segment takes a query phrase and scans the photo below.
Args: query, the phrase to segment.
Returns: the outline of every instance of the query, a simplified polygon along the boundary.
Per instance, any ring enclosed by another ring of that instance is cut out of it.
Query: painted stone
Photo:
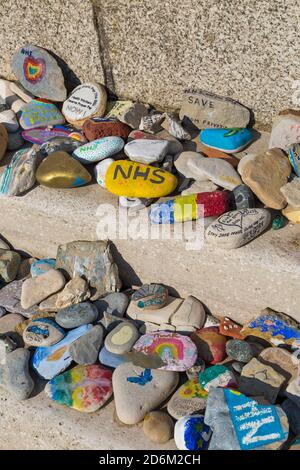
[[[130,127],[123,123],[119,121],[114,119],[100,118],[87,119],[84,124],[82,129],[86,138],[91,141],[105,137],[112,136],[119,137],[126,140],[130,132]]]
[[[202,143],[209,147],[217,149],[223,152],[231,153],[235,153],[240,151],[244,149],[253,139],[253,134],[251,130],[246,128],[231,128],[227,129],[205,129],[201,131],[199,138]]]
[[[135,302],[130,302],[127,311],[127,316],[132,319],[147,322],[155,323],[159,325],[168,323],[171,317],[181,305],[184,299],[177,298],[171,297],[173,296],[168,296],[167,302],[165,306],[161,308],[156,310],[150,309],[145,308],[141,310],[136,304]]]
[[[50,259],[42,259],[34,261],[31,265],[30,272],[30,273],[32,277],[36,277],[41,275],[50,270],[55,268],[55,264],[56,260],[54,259],[48,258]]]
[[[131,295],[131,301],[136,304],[137,307],[141,309],[156,310],[162,308],[166,305],[168,297],[168,289],[164,285],[152,283],[153,284],[145,284]]]
[[[168,412],[174,419],[179,419],[185,416],[189,416],[197,412],[202,412],[205,410],[207,397],[208,393],[200,384],[197,379],[192,379],[184,383],[174,394],[169,401],[167,407]]]
[[[57,151],[52,153],[42,161],[37,170],[36,175],[37,181],[43,186],[55,188],[69,188],[83,186],[91,181],[91,175],[78,161],[71,157],[65,152],[61,151]]]
[[[168,153],[168,154],[173,155],[182,152],[183,148],[183,146],[175,137],[171,136],[168,132],[164,131],[161,132],[157,135],[150,134],[139,130],[134,130],[129,134],[128,138],[128,142],[132,141],[133,140],[165,140],[169,142]]]
[[[239,389],[242,393],[246,393],[251,396],[264,396],[269,403],[275,403],[279,392],[286,380],[286,377],[278,372],[271,366],[261,362],[257,358],[252,358],[250,362],[249,362],[243,367],[239,382]]]
[[[282,348],[276,347],[268,347],[261,351],[258,357],[259,361],[260,361],[269,365],[274,369],[279,372],[286,377],[289,383],[290,383],[297,378],[300,365],[300,359],[299,355],[293,354],[286,350]]]
[[[164,118],[163,114],[155,111],[150,111],[150,113],[146,116],[142,117],[139,127],[139,130],[141,130],[145,132],[150,133],[156,134],[158,132],[162,129],[161,124],[164,119]]]
[[[34,186],[36,178],[37,156],[36,148],[33,147],[29,149],[22,149],[16,152],[12,158],[12,159],[2,174],[0,181],[0,195],[13,196],[19,195],[30,189]]]
[[[212,433],[211,429],[205,424],[204,419],[204,415],[196,414],[192,416],[186,416],[181,418],[176,422],[175,426],[174,437],[176,446],[180,450],[184,450],[199,451],[204,450],[208,448],[209,443]]]
[[[69,348],[72,343],[81,336],[85,334],[92,329],[92,325],[83,325],[68,332],[64,338],[60,342],[48,347],[37,347],[33,355],[32,362],[32,367],[39,375],[47,380],[49,380],[56,376],[68,368],[72,362],[72,359],[70,355]]]
[[[102,364],[112,368],[116,368],[117,367],[125,362],[127,362],[125,357],[123,355],[115,354],[114,354],[110,352],[103,346],[100,351],[99,356],[99,362]]]
[[[254,352],[250,344],[240,339],[235,339],[227,341],[226,346],[226,352],[228,356],[233,359],[240,362],[247,363],[255,356]]]
[[[198,357],[194,365],[190,368],[185,371],[186,374],[189,380],[195,380],[198,382],[199,373],[205,370],[206,365],[204,360]]]
[[[26,104],[22,107],[20,119],[20,124],[23,129],[28,130],[37,128],[42,127],[58,125],[64,123],[64,118],[58,109],[55,105],[51,103],[47,103],[40,101],[36,100],[32,100],[30,103]]]
[[[178,196],[165,202],[154,204],[151,207],[149,215],[151,223],[156,224],[172,224],[178,222],[184,222],[199,219],[197,218],[215,217],[221,215],[229,210],[229,203],[227,191],[215,191],[213,192],[207,192],[182,196]]]
[[[98,358],[99,350],[102,344],[103,340],[103,327],[100,325],[95,325],[91,330],[84,335],[80,337],[71,344],[69,348],[69,352],[74,362],[81,365],[92,364],[96,363]]]
[[[300,143],[300,116],[293,113],[294,112],[289,112],[286,114],[281,114],[275,117],[272,128],[269,143],[269,149],[279,148],[287,152],[292,144]]]
[[[34,387],[34,383],[29,372],[29,366],[30,352],[26,349],[22,348],[18,348],[6,355],[6,361],[4,365],[0,367],[0,385],[2,386],[12,394],[16,400],[20,401],[28,399]]]
[[[8,139],[7,150],[12,151],[16,151],[22,148],[25,144],[21,134],[20,130],[12,133],[8,133]],[[0,149],[0,153],[1,155],[1,151]],[[1,141],[1,137],[0,139]],[[1,156],[0,158],[1,160]]]
[[[242,184],[233,189],[232,195],[233,195],[235,209],[242,209],[253,208],[255,205],[254,195],[250,189],[247,185]]]
[[[49,129],[41,128],[37,128],[29,130],[25,130],[22,132],[22,136],[24,140],[30,142],[34,144],[41,145],[50,140],[57,137],[68,137],[70,133],[69,131],[63,128],[59,127],[54,127]]]
[[[176,327],[185,326],[183,327],[190,326],[198,329],[204,326],[206,316],[204,308],[201,302],[196,297],[189,295],[183,302],[171,317],[169,322]]]
[[[300,178],[295,178],[290,182],[281,187],[280,190],[288,204],[294,208],[300,209]]]
[[[249,186],[258,199],[267,206],[274,209],[283,209],[286,204],[285,198],[279,189],[286,184],[291,172],[291,166],[283,151],[279,149],[272,149],[263,154],[258,155],[245,163],[241,171],[241,175],[244,183]]]
[[[107,96],[104,86],[93,83],[84,83],[75,88],[64,103],[62,108],[62,112],[68,122],[72,123],[77,128],[81,128],[86,120],[95,116],[102,117],[105,112]]]
[[[297,176],[300,177],[300,147],[299,143],[295,144],[294,144],[289,147],[288,152],[289,160],[292,167]]]
[[[227,317],[222,317],[221,320],[219,328],[219,332],[223,335],[231,337],[237,339],[244,339],[244,338],[240,333],[242,326],[233,321]]]
[[[253,209],[245,209],[228,212],[222,215],[206,229],[206,240],[210,243],[219,246],[220,248],[227,249],[239,248],[252,240],[261,234],[269,225],[271,221],[271,215],[269,211],[264,209],[251,208]]]
[[[132,347],[136,342],[138,340],[139,336],[138,330],[134,324],[129,322],[123,322],[118,325],[106,336],[105,341],[105,346],[106,350],[114,354],[124,354],[132,349]]]
[[[1,104],[0,107],[0,124],[4,125],[5,129],[6,127],[7,132],[16,132],[19,128],[19,124],[16,115],[14,111],[10,109],[3,109],[1,111]]]
[[[90,413],[99,410],[108,400],[112,394],[112,373],[98,364],[92,365],[79,365],[51,379],[45,387],[46,394],[54,401],[58,403],[75,409],[78,411]]]
[[[176,187],[178,182],[176,177],[165,170],[147,165],[126,161],[116,161],[108,167],[105,177],[105,186],[108,191],[119,196],[147,198],[158,198],[170,194]]]
[[[23,309],[20,302],[22,289],[23,280],[15,280],[6,285],[0,289],[0,306],[4,307],[8,312],[19,314],[25,317],[29,318],[35,313],[35,309]]]
[[[84,302],[61,309],[56,315],[56,320],[59,325],[64,328],[69,329],[75,328],[81,325],[92,323],[96,321],[98,317],[98,311],[95,305],[89,302]]]
[[[0,282],[2,281],[6,283],[13,281],[16,277],[20,264],[21,260],[21,256],[16,252],[9,250],[5,250],[0,248]]]
[[[198,350],[198,357],[202,358],[206,363],[211,364],[216,364],[220,362],[225,358],[226,354],[226,344],[227,338],[219,333],[218,327],[212,327],[206,327],[196,331],[195,333],[192,333],[191,338],[196,345]]]
[[[65,335],[64,330],[54,321],[50,318],[35,318],[37,319],[32,319],[28,325],[25,329],[23,333],[23,338],[25,343],[31,346],[38,347],[45,347],[50,346],[62,340]]]
[[[161,127],[162,127],[168,132],[176,138],[180,140],[191,140],[191,136],[187,130],[183,127],[179,119],[178,119],[173,115],[171,115],[167,113],[163,113],[164,120],[161,123]]]
[[[30,324],[32,320],[44,318],[50,318],[54,321],[55,321],[54,314],[52,313],[44,312],[40,312],[36,313],[36,311],[30,318],[26,319],[23,319],[20,324],[19,322],[15,327],[15,330],[18,334],[19,336],[23,337],[23,334],[28,325]]]
[[[0,318],[0,334],[6,333],[10,332],[15,331],[16,326],[24,320],[23,316],[17,313],[7,313],[7,314]]]
[[[115,403],[117,416],[122,423],[130,425],[136,424],[143,420],[146,414],[156,408],[167,399],[170,394],[174,391],[178,383],[179,377],[177,372],[169,371],[164,371],[156,369],[146,369],[136,366],[128,362],[118,366],[113,373],[113,386]]]
[[[107,101],[105,118],[110,119],[119,119],[119,116],[124,112],[130,108],[134,104],[132,101],[128,100],[109,100]]]
[[[162,161],[168,152],[168,141],[162,140],[148,140],[141,139],[137,140],[133,140],[127,143],[124,148],[124,152],[129,158],[132,161],[140,163],[148,164]]]
[[[82,145],[82,142],[72,138],[69,132],[68,136],[60,137],[54,137],[47,141],[42,144],[39,149],[39,154],[44,158],[48,156],[49,154],[60,151],[65,152],[69,154],[73,153],[76,149]],[[57,129],[56,127],[52,130]]]
[[[63,288],[65,284],[65,279],[62,273],[54,269],[52,269],[35,278],[29,278],[24,281],[22,285],[21,304],[24,309],[28,309],[38,304],[45,299],[51,295],[57,292]]]
[[[106,158],[98,163],[95,167],[94,170],[95,177],[97,182],[101,187],[106,188],[105,184],[105,180],[107,171],[110,166],[115,161],[111,158]]]
[[[78,148],[73,152],[72,156],[76,159],[85,164],[90,163],[95,163],[112,156],[122,150],[124,146],[124,142],[122,138],[118,137],[104,137],[83,145]]]
[[[4,125],[0,123],[0,162],[5,155],[7,149],[8,143],[8,134],[6,129]]]
[[[118,268],[113,259],[111,248],[111,244],[107,241],[74,241],[58,247],[56,262],[56,268],[66,271],[71,278],[77,275],[84,278],[95,291],[90,299],[93,301],[109,293],[115,292],[119,290],[121,286],[121,282],[119,278]]]
[[[208,368],[199,374],[199,382],[201,387],[207,392],[209,392],[211,388],[215,387],[228,388],[237,388],[237,383],[234,374],[228,369],[223,365],[215,365]]]
[[[49,54],[46,50],[34,45],[27,44],[22,47],[13,55],[11,63],[12,69],[23,87],[34,95],[43,98],[54,101],[64,101],[66,98],[66,89],[64,83],[64,79],[62,71],[53,56]]]
[[[166,364],[160,368],[161,370],[184,371],[193,366],[197,358],[197,348],[191,339],[186,336],[181,335],[177,333],[170,333],[161,331],[159,332],[146,334],[140,337],[133,347],[134,350],[146,354],[158,354],[164,362]]]
[[[160,411],[153,411],[146,414],[143,423],[143,431],[145,435],[150,441],[161,444],[169,441],[173,436],[174,429],[174,425],[173,421],[168,414]]]
[[[235,390],[216,388],[212,388],[209,392],[204,420],[206,424],[210,426],[213,432],[209,447],[209,450],[252,450],[256,448],[259,450],[275,450],[281,447],[282,443],[287,439],[289,428],[287,418],[280,406],[264,405],[259,405],[257,402]]]
[[[263,339],[275,346],[282,344],[284,344],[295,347],[299,344],[300,336],[299,324],[294,320],[283,313],[276,312],[268,308],[261,312],[258,316],[245,325],[241,331],[241,333],[244,337],[251,336],[255,336]]]
[[[119,105],[118,108],[118,112],[117,117],[116,115],[116,104],[113,109],[106,117],[112,117],[112,112],[114,112],[114,116],[120,121],[126,124],[134,129],[138,129],[143,118],[148,115],[149,111],[148,107],[142,103],[137,102],[133,103],[132,102],[128,105],[123,105],[121,110]]]
[[[58,309],[66,308],[66,307],[86,301],[90,298],[91,294],[89,290],[88,284],[84,279],[79,276],[74,276],[65,286],[63,290],[57,294],[56,305]]]
[[[190,119],[194,125],[200,129],[211,128],[243,128],[247,126],[250,120],[250,111],[238,102],[226,97],[221,96],[201,90],[189,89],[185,89],[183,96],[182,105],[180,110],[179,117],[182,121],[186,117]]]

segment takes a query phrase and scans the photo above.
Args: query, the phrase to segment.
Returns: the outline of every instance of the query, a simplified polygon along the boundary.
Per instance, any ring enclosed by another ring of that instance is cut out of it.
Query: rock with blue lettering
[[[205,424],[204,420],[204,416],[199,414],[194,414],[196,415],[182,417],[178,420],[175,425],[175,430],[174,437],[177,448],[181,450],[185,450],[198,451],[207,449],[212,432],[208,425]]]
[[[169,142],[165,140],[154,140],[138,139],[127,143],[124,148],[125,154],[129,157],[131,161],[147,164],[158,162],[162,161],[167,154],[169,146]]]
[[[23,129],[27,130],[42,127],[52,126],[62,124],[66,121],[63,116],[58,109],[54,104],[36,100],[32,100],[31,102],[26,104],[22,107],[20,119],[20,124]]]
[[[56,260],[54,259],[48,258],[50,259],[42,259],[34,261],[31,265],[30,269],[30,273],[32,277],[36,277],[41,275],[50,270],[55,268],[55,264]]]
[[[37,158],[38,156],[36,146],[29,149],[22,149],[16,152],[0,178],[0,196],[16,196],[21,194],[30,189],[34,186],[36,179]]]
[[[85,144],[76,149],[71,156],[76,159],[85,164],[91,163],[95,163],[105,159],[111,157],[122,150],[124,146],[124,142],[121,137],[113,136],[107,136],[109,137],[104,137]]]
[[[65,335],[65,331],[53,320],[54,319],[41,317],[42,318],[35,318],[30,321],[23,332],[23,336],[24,342],[28,345],[36,347],[46,347],[55,344],[63,339]]]

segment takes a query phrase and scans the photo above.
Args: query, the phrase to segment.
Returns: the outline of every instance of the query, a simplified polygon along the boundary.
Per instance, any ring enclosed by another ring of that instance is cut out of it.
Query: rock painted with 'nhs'
[[[126,161],[116,161],[108,167],[105,177],[105,186],[107,190],[116,195],[121,196],[144,198],[157,198],[168,195],[174,191],[178,183],[177,178],[170,173],[160,168],[156,168],[149,165]]]
[[[61,341],[49,347],[38,347],[35,351],[32,360],[32,365],[35,371],[42,377],[49,380],[56,376],[68,368],[72,361],[69,351],[69,346],[77,339],[92,329],[92,324],[83,325],[70,331]]]
[[[98,162],[106,158],[108,158],[122,150],[124,146],[124,142],[122,138],[111,136],[106,137],[98,139],[83,145],[78,148],[73,152],[72,156],[76,159],[85,164]]]

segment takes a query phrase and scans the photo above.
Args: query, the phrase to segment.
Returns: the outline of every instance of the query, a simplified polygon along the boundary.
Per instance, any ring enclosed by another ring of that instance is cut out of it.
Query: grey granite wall
[[[300,4],[292,0],[65,0],[0,0],[0,76],[12,78],[9,61],[14,50],[27,40],[52,50],[66,61],[81,80],[93,79],[105,83],[121,97],[143,100],[160,107],[175,109],[180,106],[182,90],[189,86],[198,87],[237,99],[254,111],[259,125],[270,123],[274,114],[282,108],[297,107],[297,90],[293,88],[299,78]]]

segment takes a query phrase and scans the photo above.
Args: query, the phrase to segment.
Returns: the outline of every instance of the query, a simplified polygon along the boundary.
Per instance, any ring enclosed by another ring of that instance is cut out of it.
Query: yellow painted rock
[[[51,153],[47,158],[45,158],[37,169],[36,178],[41,185],[54,188],[69,188],[83,186],[91,181],[91,176],[87,170],[76,160],[71,157],[65,152],[61,151]]]
[[[0,161],[4,156],[6,152],[8,141],[8,136],[7,131],[4,125],[0,123]]]
[[[295,208],[289,205],[284,209],[282,210],[282,214],[290,221],[295,224],[299,224],[300,222],[300,208]]]
[[[105,176],[105,186],[108,191],[119,196],[150,198],[158,198],[172,193],[178,184],[177,178],[173,175],[163,169],[144,164],[121,160],[113,162],[108,169]]]

